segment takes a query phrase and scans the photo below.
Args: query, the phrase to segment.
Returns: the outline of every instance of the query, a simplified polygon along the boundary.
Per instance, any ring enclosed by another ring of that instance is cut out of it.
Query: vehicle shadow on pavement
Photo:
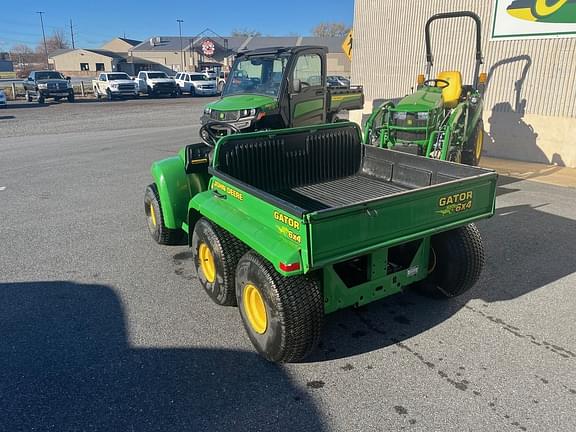
[[[357,309],[344,310],[326,317],[326,323],[320,348],[309,360],[314,362],[347,357],[392,346],[433,328],[449,319],[470,301],[476,299],[488,303],[514,300],[576,272],[576,254],[570,253],[576,240],[576,221],[546,212],[546,206],[517,205],[498,209],[492,219],[478,224],[485,245],[486,263],[479,282],[469,291],[454,299],[432,299],[422,296],[411,290]]]
[[[0,430],[109,431],[158,431],[325,430],[321,414],[306,392],[296,387],[281,367],[262,360],[256,353],[219,349],[195,348],[168,349],[131,347],[128,342],[124,308],[112,288],[102,285],[89,285],[66,282],[0,283],[0,367],[2,371],[0,382]]]
[[[42,107],[46,107],[49,105],[47,104],[39,104],[35,102],[21,102],[23,103],[15,102],[10,102],[7,106],[8,111],[9,110],[16,109],[37,108]]]

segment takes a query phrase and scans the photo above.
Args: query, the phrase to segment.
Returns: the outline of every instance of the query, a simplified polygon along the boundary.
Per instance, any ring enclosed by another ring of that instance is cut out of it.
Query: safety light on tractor
[[[488,77],[487,73],[480,73],[479,78],[479,84],[485,84],[487,83],[487,79]]]
[[[425,76],[423,74],[419,74],[417,77],[417,83],[419,86],[423,86],[425,81]]]
[[[256,121],[260,121],[262,119],[266,116],[266,113],[262,111],[258,113],[256,117]]]
[[[300,270],[300,264],[299,262],[293,263],[288,264],[280,262],[279,265],[279,267],[282,271],[287,272],[291,272],[295,271]]]

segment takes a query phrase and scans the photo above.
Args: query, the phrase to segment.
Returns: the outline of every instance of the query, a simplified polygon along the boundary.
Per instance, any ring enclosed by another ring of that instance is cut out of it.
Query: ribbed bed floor
[[[274,194],[280,198],[308,211],[314,211],[323,209],[343,206],[366,201],[384,197],[389,195],[408,190],[409,188],[397,184],[365,175],[359,175],[351,176],[340,179],[308,186],[300,187]]]

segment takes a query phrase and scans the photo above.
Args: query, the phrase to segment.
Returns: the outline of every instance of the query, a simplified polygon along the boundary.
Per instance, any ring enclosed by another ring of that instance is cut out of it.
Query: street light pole
[[[182,35],[181,29],[181,25],[184,21],[180,19],[177,19],[177,20],[179,27],[180,46],[181,58],[181,72],[185,71],[184,70],[183,50]]]
[[[50,69],[49,66],[48,56],[47,45],[46,41],[44,28],[43,21],[43,16],[44,12],[40,11],[37,12],[40,16],[41,24],[43,39],[44,47],[45,51],[46,63],[47,69]]]

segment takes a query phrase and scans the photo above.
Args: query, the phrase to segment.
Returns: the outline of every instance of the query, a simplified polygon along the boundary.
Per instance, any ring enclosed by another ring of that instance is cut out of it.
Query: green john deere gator
[[[405,97],[396,106],[391,102],[386,102],[373,111],[366,123],[363,143],[437,159],[452,161],[477,166],[482,152],[484,133],[482,115],[486,74],[480,74],[480,68],[483,62],[481,42],[481,20],[475,13],[465,11],[436,14],[427,21],[425,29],[426,54],[427,62],[425,74],[418,77],[417,91]],[[433,79],[431,74],[434,63],[431,47],[430,27],[433,22],[444,19],[463,18],[472,18],[476,25],[476,45],[474,74],[471,85],[463,84],[462,74],[458,71],[442,71]]]
[[[496,174],[489,170],[441,161],[362,144],[360,129],[356,124],[340,122],[326,125],[228,135],[219,139],[214,147],[202,143],[188,145],[175,156],[152,163],[151,171],[154,182],[146,190],[144,206],[149,230],[154,240],[161,244],[187,244],[191,247],[199,284],[218,305],[238,305],[242,322],[255,348],[267,359],[278,362],[300,361],[318,344],[324,316],[340,309],[362,305],[393,295],[410,286],[440,297],[454,297],[471,288],[478,279],[484,263],[482,240],[473,222],[494,215]]]
[[[359,86],[347,88],[329,88],[326,81],[327,69],[326,56],[328,48],[316,46],[299,46],[295,47],[279,47],[258,49],[239,53],[235,60],[220,99],[206,106],[201,121],[205,127],[202,139],[213,145],[220,136],[232,133],[242,133],[263,130],[288,128],[308,125],[330,123],[338,121],[338,113],[345,110],[362,109],[364,104],[363,88]]]

